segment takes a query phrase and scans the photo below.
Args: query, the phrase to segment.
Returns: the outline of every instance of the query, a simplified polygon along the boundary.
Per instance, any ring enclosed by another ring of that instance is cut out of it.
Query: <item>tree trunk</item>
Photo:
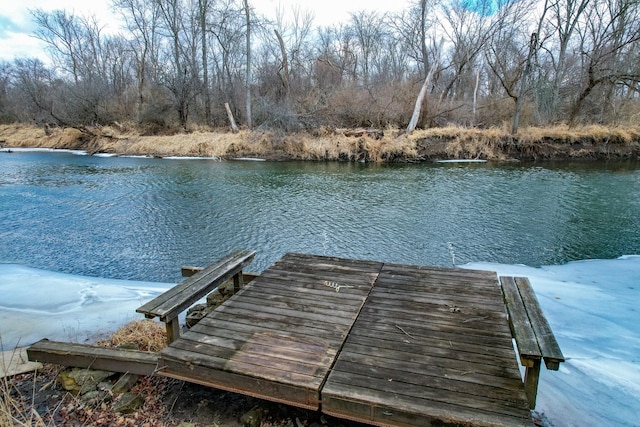
[[[245,78],[246,94],[246,116],[247,126],[250,130],[252,127],[252,120],[251,97],[251,90],[250,86],[251,80],[251,29],[250,8],[247,0],[243,1],[246,17],[246,74]]]
[[[429,69],[428,60],[427,41],[427,0],[421,0],[420,6],[421,10],[420,26],[421,50],[423,65],[423,70],[425,77],[428,73]]]
[[[207,0],[200,0],[199,6],[200,10],[201,41],[201,50],[203,73],[203,86],[204,92],[205,114],[205,120],[207,125],[211,125],[211,104],[208,71],[207,41],[206,20],[207,8],[208,4]]]
[[[227,113],[231,128],[233,133],[237,133],[239,130],[235,121],[233,114],[229,105],[229,103],[225,103],[225,108]]]
[[[475,84],[473,94],[473,119],[474,125],[476,124],[477,120],[477,96],[479,87],[480,73],[480,69],[478,68],[476,75]]]
[[[518,132],[520,118],[522,106],[527,88],[527,82],[531,69],[531,63],[537,48],[538,40],[538,34],[534,32],[531,35],[529,50],[525,67],[525,69],[522,76],[520,93],[517,98],[513,121],[511,134],[514,135]]]
[[[429,70],[418,96],[415,104],[413,114],[408,126],[407,125],[406,133],[411,133],[415,128],[419,119],[421,111],[424,98],[430,85],[434,75],[436,71],[439,66],[440,58],[440,53],[442,45],[444,40],[441,40],[436,53],[434,62]]]
[[[582,105],[584,101],[589,95],[592,91],[600,82],[600,80],[595,80],[590,76],[589,81],[587,85],[581,92],[575,101],[571,108],[568,123],[569,128],[573,128],[576,124],[577,118],[580,112]]]
[[[290,96],[290,84],[289,75],[288,58],[284,42],[282,37],[278,31],[275,28],[274,31],[278,40],[281,52],[282,58],[282,64],[281,69],[279,75],[283,85],[284,91],[284,97],[285,103],[288,103]]]

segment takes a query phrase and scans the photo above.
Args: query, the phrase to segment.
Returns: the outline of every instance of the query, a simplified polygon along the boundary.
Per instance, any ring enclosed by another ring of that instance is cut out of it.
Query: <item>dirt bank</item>
[[[223,159],[245,157],[281,160],[403,162],[418,162],[448,159],[523,160],[585,160],[640,159],[640,127],[612,128],[589,126],[571,129],[561,126],[549,128],[525,128],[515,136],[502,129],[470,129],[453,127],[419,130],[407,135],[396,129],[375,130],[322,128],[306,133],[284,134],[268,131],[252,131],[244,130],[234,134],[226,131],[197,131],[172,135],[144,136],[133,130],[118,126],[91,129],[89,133],[70,128],[41,128],[19,124],[0,126],[0,145],[6,148],[29,147],[85,150],[90,154],[105,153],[124,155],[219,157]]]

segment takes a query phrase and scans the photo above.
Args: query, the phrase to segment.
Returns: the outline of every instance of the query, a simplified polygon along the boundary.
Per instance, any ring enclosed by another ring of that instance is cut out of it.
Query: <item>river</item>
[[[112,278],[171,282],[178,281],[180,265],[204,265],[237,248],[255,249],[258,254],[252,268],[258,272],[288,251],[428,265],[448,266],[480,261],[534,266],[560,264],[579,259],[607,259],[640,252],[640,163],[497,164],[483,163],[455,163],[404,165],[347,163],[257,162],[90,157],[67,153],[15,152],[0,154],[0,260],[60,272]]]

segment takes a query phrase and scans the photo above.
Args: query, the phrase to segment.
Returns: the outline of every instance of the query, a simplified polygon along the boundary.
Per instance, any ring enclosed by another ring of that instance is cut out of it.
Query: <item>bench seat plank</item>
[[[533,367],[535,362],[543,357],[541,352],[523,301],[514,278],[501,276],[500,281],[509,316],[509,321],[518,349],[523,366]]]
[[[243,268],[251,262],[255,255],[255,251],[241,250],[228,255],[210,265],[159,296],[138,308],[136,312],[144,314],[149,318],[158,317],[167,324],[185,310],[225,281],[241,272]]]
[[[524,304],[527,309],[527,313],[534,332],[547,369],[554,370],[558,370],[560,363],[565,361],[563,354],[560,348],[548,322],[541,309],[538,301],[528,279],[523,277],[515,277],[514,280],[518,288]]]
[[[564,357],[545,317],[533,290],[527,278],[523,277],[500,277],[500,282],[509,317],[510,326],[517,345],[522,365],[526,367],[524,382],[528,400],[531,408],[535,408],[537,391],[541,365],[543,359],[548,370],[558,370],[560,362],[564,362]]]

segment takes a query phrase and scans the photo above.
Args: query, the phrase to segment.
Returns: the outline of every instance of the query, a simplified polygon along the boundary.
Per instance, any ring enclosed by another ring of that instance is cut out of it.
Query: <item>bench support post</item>
[[[180,318],[176,317],[170,320],[172,321],[166,323],[167,344],[170,344],[174,341],[180,337],[180,332],[179,319]]]
[[[539,359],[533,361],[533,366],[529,367],[526,367],[525,372],[524,384],[525,388],[525,392],[531,409],[535,409],[540,371],[541,369],[541,360]]]
[[[234,290],[234,294],[236,294],[240,289],[243,285],[243,276],[242,272],[239,273],[233,276]]]

